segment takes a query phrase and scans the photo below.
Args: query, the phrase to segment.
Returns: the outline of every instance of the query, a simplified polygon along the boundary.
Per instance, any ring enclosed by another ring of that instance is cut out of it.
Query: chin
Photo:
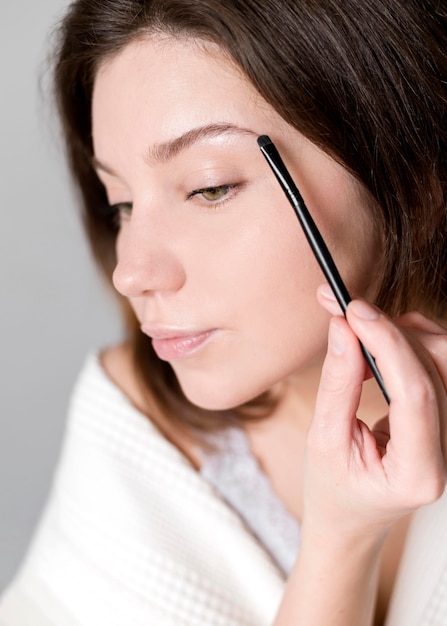
[[[233,379],[227,381],[213,377],[209,380],[204,380],[204,376],[194,377],[184,377],[178,376],[179,383],[186,398],[193,404],[203,409],[213,411],[222,411],[234,409],[255,398],[266,391],[271,388],[275,381],[272,381],[265,385],[250,385],[245,381],[237,381]]]
[[[183,393],[191,403],[202,409],[213,411],[223,411],[233,409],[243,404],[256,396],[248,396],[245,394],[239,394],[229,391],[231,392],[226,393],[221,390],[206,390],[202,389],[198,390],[191,390],[182,386]]]

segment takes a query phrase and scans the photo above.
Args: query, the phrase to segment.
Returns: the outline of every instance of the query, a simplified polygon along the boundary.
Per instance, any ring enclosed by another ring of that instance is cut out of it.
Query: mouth
[[[185,331],[173,329],[153,329],[142,326],[142,331],[152,339],[152,345],[155,352],[160,359],[166,361],[185,359],[197,353],[211,338],[218,331],[214,329]]]

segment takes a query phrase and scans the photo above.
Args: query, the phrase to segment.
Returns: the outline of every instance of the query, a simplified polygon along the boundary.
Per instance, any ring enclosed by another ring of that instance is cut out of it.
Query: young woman
[[[447,13],[437,1],[404,0],[246,0],[75,0],[61,27],[55,74],[56,95],[73,175],[80,189],[86,230],[98,263],[120,295],[129,341],[89,358],[74,393],[65,446],[49,503],[27,560],[0,607],[0,624],[190,625],[361,626],[386,623],[390,626],[436,625],[447,621],[447,502],[444,496],[447,363],[446,306],[447,218],[446,195]],[[256,138],[267,133],[278,147],[330,249],[353,300],[344,319],[286,199],[259,150]],[[375,357],[391,400],[389,407],[365,364],[359,340]]]

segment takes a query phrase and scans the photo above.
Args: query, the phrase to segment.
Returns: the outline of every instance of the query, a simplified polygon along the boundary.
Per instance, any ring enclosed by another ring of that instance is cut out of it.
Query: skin
[[[257,147],[256,136],[267,133],[278,146],[352,294],[372,300],[375,292],[374,273],[380,242],[359,186],[341,167],[282,120],[217,48],[160,36],[132,43],[100,67],[95,83],[92,114],[94,146],[98,175],[104,184],[110,204],[121,206],[114,286],[128,298],[144,332],[150,335],[213,332],[199,350],[169,360],[188,399],[211,410],[233,407],[273,387],[282,400],[268,421],[246,428],[254,453],[280,496],[302,524],[302,546],[275,625],[337,626],[370,625],[375,610],[377,585],[394,578],[406,521],[413,511],[441,495],[445,482],[441,435],[446,412],[447,353],[445,329],[417,314],[393,321],[358,299],[351,304],[345,321],[327,287],[318,288],[322,277],[293,213]],[[107,372],[142,410],[146,408],[133,376],[126,347],[108,351],[103,360]],[[388,411],[365,367],[357,336],[375,356],[392,399],[388,421],[375,430],[374,423]],[[196,449],[172,437],[197,468],[200,462]],[[379,592],[379,606],[386,606],[386,594]]]
[[[231,408],[253,397],[298,370],[302,381],[314,387],[324,358],[329,317],[316,300],[315,291],[322,277],[294,214],[255,143],[258,134],[269,133],[285,157],[351,291],[365,294],[378,247],[368,212],[361,205],[358,188],[344,169],[290,128],[220,53],[206,51],[192,44],[162,40],[151,40],[133,44],[98,72],[93,103],[93,133],[96,159],[116,173],[114,177],[99,169],[111,203],[133,202],[132,217],[123,214],[117,246],[118,263],[114,276],[115,287],[128,298],[143,328],[218,329],[212,340],[193,357],[171,363],[187,397],[200,406],[212,409]],[[150,147],[173,139],[197,127],[225,123],[253,131],[223,133],[197,141],[165,162],[144,159]],[[199,194],[187,199],[195,189],[228,184],[240,185],[224,194],[221,202],[211,202]]]

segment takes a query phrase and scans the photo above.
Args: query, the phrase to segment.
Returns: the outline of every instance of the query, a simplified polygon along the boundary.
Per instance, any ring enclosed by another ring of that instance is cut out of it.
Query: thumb
[[[324,437],[324,441],[331,446],[345,446],[352,440],[352,422],[355,418],[359,403],[366,368],[359,342],[344,318],[340,317],[333,317],[330,322],[328,342],[328,351],[323,367],[317,398],[314,419],[312,424],[313,436]]]

